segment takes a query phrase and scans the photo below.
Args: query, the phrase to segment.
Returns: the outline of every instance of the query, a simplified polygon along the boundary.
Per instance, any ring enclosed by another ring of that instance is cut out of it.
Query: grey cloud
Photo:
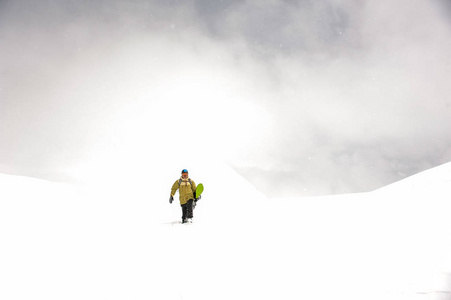
[[[269,155],[259,158],[249,157],[245,168],[237,167],[243,175],[257,179],[253,182],[266,192],[274,196],[297,194],[321,194],[371,190],[436,165],[449,161],[451,155],[449,134],[451,127],[449,120],[451,116],[449,96],[451,91],[447,82],[449,75],[449,29],[440,18],[436,18],[436,8],[423,3],[417,7],[404,2],[388,9],[373,2],[361,11],[358,34],[360,47],[350,48],[336,56],[328,56],[321,60],[309,61],[310,56],[301,56],[294,60],[282,58],[278,60],[283,85],[277,98],[277,123],[287,123],[279,126],[279,134],[274,134],[264,146],[271,150]],[[400,17],[398,9],[405,13]]]
[[[212,128],[224,138],[207,135],[220,146],[197,151],[214,152],[229,162],[260,189],[273,196],[310,195],[370,190],[451,159],[450,120],[450,35],[449,18],[440,14],[437,3],[400,1],[389,6],[376,1],[173,1],[2,1],[0,13],[0,38],[2,42],[0,62],[0,140],[0,171],[46,176],[56,172],[60,176],[75,165],[88,161],[93,152],[121,151],[141,158],[175,141],[168,134],[180,126],[171,109],[171,101],[180,105],[182,96],[203,106],[203,115],[191,121],[193,128]],[[149,144],[139,138],[139,133],[155,143]],[[234,128],[234,124],[242,124],[241,130]]]
[[[334,55],[343,47],[353,47],[358,46],[358,39],[354,36],[357,31],[353,28],[355,19],[360,9],[357,4],[357,9],[349,5],[345,5],[331,1],[244,1],[228,2],[228,5],[218,5],[213,9],[209,9],[212,5],[199,9],[213,36],[231,39],[237,38],[246,40],[246,47],[254,51],[253,55],[260,55],[264,57],[284,54],[289,55],[302,54],[319,55]]]

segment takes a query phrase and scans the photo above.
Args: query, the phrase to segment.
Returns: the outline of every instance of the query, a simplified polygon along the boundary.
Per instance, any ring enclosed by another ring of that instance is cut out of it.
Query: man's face
[[[182,173],[182,178],[186,179],[187,177],[188,179],[188,173]]]

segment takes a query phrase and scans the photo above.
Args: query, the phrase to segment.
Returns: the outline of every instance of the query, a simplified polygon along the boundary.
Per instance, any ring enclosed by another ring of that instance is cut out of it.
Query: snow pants
[[[181,206],[182,208],[182,220],[190,219],[193,218],[193,199],[190,199],[186,204],[182,204]]]

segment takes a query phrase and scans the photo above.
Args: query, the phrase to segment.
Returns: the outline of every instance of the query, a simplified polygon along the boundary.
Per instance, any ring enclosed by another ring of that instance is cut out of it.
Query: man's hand
[[[169,202],[171,205],[174,200],[172,194],[169,199]]]

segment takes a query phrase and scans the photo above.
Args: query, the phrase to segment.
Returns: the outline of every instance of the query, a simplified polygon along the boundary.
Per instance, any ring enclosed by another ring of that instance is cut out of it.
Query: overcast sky
[[[451,7],[446,0],[398,0],[394,1],[320,0],[279,1],[261,0],[237,1],[192,0],[182,1],[69,1],[4,1],[0,2],[0,172],[63,180],[88,176],[95,168],[110,172],[125,170],[162,172],[160,165],[196,168],[196,162],[225,160],[259,189],[271,196],[299,196],[368,191],[451,160]]]

